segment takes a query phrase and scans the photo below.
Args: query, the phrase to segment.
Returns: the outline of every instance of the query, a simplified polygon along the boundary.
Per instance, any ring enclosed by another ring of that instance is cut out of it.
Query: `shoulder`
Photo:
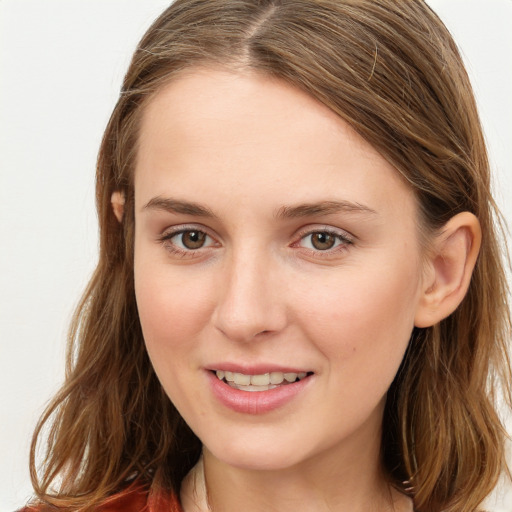
[[[139,485],[131,485],[130,487],[110,497],[95,508],[95,512],[183,512],[182,508],[176,495],[172,493],[161,491],[149,491],[147,487]],[[59,508],[49,505],[35,503],[28,505],[16,512],[58,512]]]

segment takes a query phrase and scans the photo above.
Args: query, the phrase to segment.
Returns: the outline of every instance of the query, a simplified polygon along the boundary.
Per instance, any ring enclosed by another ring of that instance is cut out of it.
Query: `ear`
[[[474,215],[468,212],[462,212],[452,218],[443,228],[441,232],[434,240],[422,291],[415,318],[415,327],[429,327],[439,322],[453,313],[462,301],[468,289],[474,267],[476,263],[481,243],[481,230],[479,221]]]
[[[119,223],[122,223],[124,213],[125,197],[123,192],[119,191],[113,191],[111,198],[111,203],[113,211]]]

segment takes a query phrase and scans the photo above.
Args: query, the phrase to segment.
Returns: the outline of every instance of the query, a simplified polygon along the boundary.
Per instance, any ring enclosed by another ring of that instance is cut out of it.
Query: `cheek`
[[[396,264],[387,268],[379,265],[380,271],[368,269],[361,273],[352,268],[336,282],[327,282],[322,286],[316,286],[314,291],[303,295],[303,302],[300,308],[303,312],[303,328],[308,331],[308,337],[314,340],[319,349],[334,365],[336,371],[341,366],[346,377],[356,379],[363,375],[381,375],[387,381],[393,378],[403,357],[413,328],[417,301],[418,274],[416,266],[411,265],[408,269]]]
[[[158,373],[160,366],[167,365],[187,364],[190,359],[182,356],[190,352],[197,342],[199,336],[210,318],[212,309],[211,288],[205,281],[186,272],[173,271],[170,266],[144,260],[142,256],[135,261],[135,291],[140,320],[145,341],[149,354]]]
[[[135,265],[135,290],[140,320],[147,351],[153,367],[166,393],[184,417],[191,416],[190,404],[194,404],[195,414],[201,414],[202,406],[201,388],[189,377],[195,374],[200,363],[194,355],[200,345],[201,335],[211,314],[211,310],[208,290],[201,280],[192,278],[182,279],[175,273],[171,272],[168,265]]]

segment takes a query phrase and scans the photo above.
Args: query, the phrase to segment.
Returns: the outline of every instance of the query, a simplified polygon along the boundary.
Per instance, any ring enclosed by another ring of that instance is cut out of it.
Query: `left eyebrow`
[[[305,203],[292,206],[283,206],[276,211],[275,218],[282,219],[297,218],[318,215],[328,215],[340,213],[357,213],[377,215],[376,211],[369,207],[361,204],[343,200],[344,201],[324,201],[312,203]]]

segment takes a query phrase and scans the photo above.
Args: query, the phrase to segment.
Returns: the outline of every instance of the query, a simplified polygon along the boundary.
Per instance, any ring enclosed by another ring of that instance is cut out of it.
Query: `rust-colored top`
[[[97,507],[97,512],[183,512],[178,497],[173,494],[165,492],[150,492],[147,487],[133,484],[124,491],[110,497]],[[17,512],[44,512],[51,509],[43,505],[33,504],[25,507]],[[56,510],[53,506],[51,510],[55,511]]]

